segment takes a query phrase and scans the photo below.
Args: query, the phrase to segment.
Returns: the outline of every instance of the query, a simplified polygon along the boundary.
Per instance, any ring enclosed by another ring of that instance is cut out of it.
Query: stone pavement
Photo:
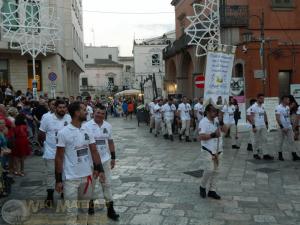
[[[162,139],[162,137],[156,138],[149,134],[148,128],[143,124],[138,128],[136,120],[126,121],[119,119],[109,119],[113,126],[114,137],[117,148],[117,166],[113,173],[113,191],[117,210],[121,216],[119,222],[113,222],[106,219],[106,209],[101,209],[101,204],[97,209],[96,215],[90,218],[90,224],[151,225],[276,225],[300,225],[300,185],[299,176],[300,162],[292,162],[287,154],[285,162],[273,161],[275,162],[257,161],[252,160],[252,154],[246,151],[246,143],[249,135],[245,133],[241,137],[242,147],[239,151],[226,148],[218,181],[218,192],[222,197],[221,202],[209,199],[200,199],[199,194],[199,176],[201,176],[201,155],[199,143],[191,143],[179,142],[177,138],[173,143]],[[44,166],[41,158],[35,156],[27,159],[25,169],[26,177],[17,179],[9,199],[30,200],[32,213],[24,224],[62,224],[63,215],[53,209],[42,209],[42,203],[45,197],[44,182]],[[271,133],[269,137],[268,148],[276,151],[276,133]],[[0,205],[5,201],[1,198]],[[191,172],[192,176],[184,172]],[[0,224],[5,224],[1,219]]]

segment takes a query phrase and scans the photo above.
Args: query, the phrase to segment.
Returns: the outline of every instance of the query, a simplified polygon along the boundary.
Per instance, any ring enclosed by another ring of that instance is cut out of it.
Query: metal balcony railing
[[[221,5],[220,8],[220,23],[222,28],[231,27],[239,27],[248,26],[249,18],[248,6],[244,5],[227,5],[225,6]]]

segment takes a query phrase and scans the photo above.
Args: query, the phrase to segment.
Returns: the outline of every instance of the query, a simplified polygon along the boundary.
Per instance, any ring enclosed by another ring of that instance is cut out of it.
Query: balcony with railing
[[[248,6],[246,5],[221,5],[220,8],[220,23],[222,28],[231,27],[239,27],[248,26],[249,16]]]

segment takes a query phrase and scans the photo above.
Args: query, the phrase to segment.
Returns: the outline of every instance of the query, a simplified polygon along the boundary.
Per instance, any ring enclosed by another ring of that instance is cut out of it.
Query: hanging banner
[[[208,52],[207,57],[206,69],[205,76],[204,100],[209,100],[209,99],[213,100],[215,104],[221,105],[229,101],[229,97],[231,94],[231,83],[232,73],[234,58],[234,54],[232,54],[221,52]]]
[[[275,110],[279,103],[279,98],[277,97],[266,97],[264,100],[264,108],[268,117],[269,127],[269,131],[277,130],[278,129],[278,125],[276,119]]]

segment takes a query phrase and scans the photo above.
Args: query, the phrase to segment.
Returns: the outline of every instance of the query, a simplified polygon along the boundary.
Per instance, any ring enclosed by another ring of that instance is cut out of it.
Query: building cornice
[[[182,0],[172,0],[171,5],[175,6]]]

